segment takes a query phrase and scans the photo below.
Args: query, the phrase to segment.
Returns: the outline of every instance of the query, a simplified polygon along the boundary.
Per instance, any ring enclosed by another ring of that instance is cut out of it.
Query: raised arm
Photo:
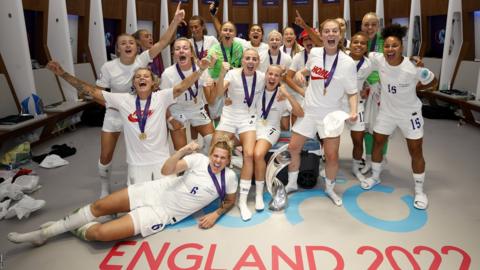
[[[218,11],[218,7],[217,9],[214,14],[213,11],[214,7],[215,9],[214,2],[211,2],[209,7],[210,13],[215,29],[217,33],[217,38],[220,34],[221,30],[221,23],[217,16],[216,15]]]
[[[306,30],[313,42],[315,46],[319,47],[323,46],[323,42],[313,29],[305,23],[304,19],[303,19],[297,9],[296,11],[295,24],[299,25],[301,27],[305,30]]]
[[[61,77],[81,93],[85,94],[92,97],[94,101],[102,105],[105,105],[105,100],[102,93],[102,89],[96,86],[87,83],[77,78],[65,71],[63,69],[59,63],[54,61],[50,61],[47,65],[47,68],[51,71],[57,76]]]
[[[292,112],[295,116],[299,117],[303,117],[304,116],[304,112],[302,107],[290,93],[288,93],[284,84],[281,84],[279,88],[280,91],[283,96],[285,96],[291,105],[292,107]]]
[[[230,68],[230,64],[227,62],[222,62],[221,70],[217,81],[216,84],[216,95],[217,97],[222,96],[225,92],[229,85],[229,82],[224,80],[225,75]]]
[[[196,82],[204,71],[208,68],[210,62],[207,57],[206,57],[198,61],[199,69],[195,72],[194,72],[183,80],[178,84],[173,87],[173,92],[174,98],[175,98],[179,96]]]
[[[175,15],[166,32],[161,36],[159,41],[154,44],[149,50],[149,52],[150,58],[154,58],[159,54],[160,54],[162,50],[170,44],[172,40],[175,35],[177,28],[180,23],[185,23],[184,20],[185,16],[185,12],[182,8],[181,10],[181,5],[182,1],[179,1],[175,14]]]
[[[233,194],[226,194],[223,203],[221,203],[219,207],[214,211],[205,215],[199,219],[199,227],[204,229],[208,229],[211,228],[215,224],[219,217],[220,217],[227,212],[234,206],[236,199],[236,193],[231,193]]]
[[[197,141],[193,141],[188,144],[184,146],[167,159],[164,164],[162,168],[161,172],[163,175],[167,175],[176,174],[184,171],[189,168],[188,167],[187,163],[183,160],[182,159],[183,157],[192,153],[199,149],[199,145],[195,142]]]

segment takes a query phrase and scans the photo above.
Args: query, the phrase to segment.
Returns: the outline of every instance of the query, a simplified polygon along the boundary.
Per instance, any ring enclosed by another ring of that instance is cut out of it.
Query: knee
[[[288,152],[289,151],[291,155],[299,155],[301,151],[301,147],[296,145],[289,144],[288,148]]]
[[[333,164],[337,164],[338,162],[339,157],[338,152],[332,151],[327,151],[329,152],[325,152],[325,154],[326,162],[332,165]]]
[[[259,152],[255,152],[253,157],[255,161],[255,162],[259,162],[263,161],[265,156],[264,154]]]
[[[97,217],[102,216],[107,214],[107,207],[105,202],[104,204],[104,198],[99,200],[98,200],[91,204],[90,206],[92,214]]]
[[[243,150],[243,159],[249,161],[253,161],[254,155],[253,151],[248,150],[244,149]]]
[[[109,241],[111,240],[108,232],[104,227],[103,224],[100,224],[90,227],[88,230],[87,236],[88,240],[95,241]]]

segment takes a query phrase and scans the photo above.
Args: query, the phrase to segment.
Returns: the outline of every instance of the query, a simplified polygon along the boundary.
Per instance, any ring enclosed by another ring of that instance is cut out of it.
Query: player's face
[[[135,57],[137,53],[137,47],[135,39],[131,36],[123,35],[118,38],[117,43],[117,52],[119,53],[120,57]]]
[[[192,52],[191,49],[190,42],[186,40],[180,40],[175,42],[174,49],[174,55],[175,61],[181,65],[185,65],[191,63]]]
[[[221,33],[222,40],[224,41],[225,45],[231,45],[235,36],[236,35],[234,26],[232,24],[228,23],[227,23],[222,26]]]
[[[269,48],[273,50],[276,50],[281,46],[282,42],[282,36],[279,34],[272,34],[269,39],[268,42]]]
[[[328,21],[323,27],[323,28],[321,32],[321,38],[323,42],[325,49],[331,49],[329,50],[337,49],[340,38],[340,30],[337,22],[332,21]]]
[[[368,48],[367,43],[368,45],[368,39],[366,36],[362,35],[354,35],[352,38],[350,46],[350,55],[357,58],[360,58],[366,53]]]
[[[335,20],[339,23],[341,35],[343,36],[345,33],[346,29],[346,25],[345,20],[341,18],[338,18]]]
[[[140,45],[144,50],[146,49],[150,49],[153,45],[153,40],[152,35],[150,32],[146,31],[142,31],[139,37],[139,41]]]
[[[242,64],[244,71],[246,75],[252,75],[255,71],[257,67],[259,62],[259,58],[258,54],[255,50],[251,49],[246,51],[245,51],[242,58]]]
[[[135,73],[134,78],[134,86],[137,93],[144,92],[148,92],[152,91],[153,85],[153,80],[151,71],[150,71],[146,69],[140,69]]]
[[[291,47],[293,45],[293,41],[294,43],[296,37],[293,29],[292,28],[289,28],[285,29],[283,34],[284,36],[284,44],[288,46],[286,47]]]
[[[213,172],[216,173],[220,172],[222,170],[227,166],[230,161],[230,156],[228,150],[222,148],[216,147],[215,147],[209,157],[210,161],[210,168],[211,166]]]
[[[304,47],[307,49],[307,52],[311,52],[310,51],[313,47],[313,43],[312,39],[308,36],[304,37],[302,42]]]
[[[266,76],[266,86],[267,90],[274,90],[279,84],[281,79],[281,75],[282,71],[280,67],[275,66],[271,66],[267,69]]]
[[[255,42],[260,42],[263,37],[263,34],[262,30],[260,26],[253,26],[250,28],[249,37],[250,41]]]
[[[384,49],[384,56],[388,64],[395,66],[401,63],[403,59],[402,54],[403,48],[401,40],[400,40],[396,37],[391,36],[386,39],[385,38]]]
[[[378,20],[375,16],[371,15],[367,15],[362,21],[362,25],[361,28],[362,32],[366,32],[369,37],[369,39],[373,39],[378,31],[378,29],[379,25]]]
[[[192,34],[192,37],[195,39],[202,39],[203,37],[203,32],[204,28],[201,24],[201,21],[199,20],[192,20],[190,21],[189,22],[189,27]]]

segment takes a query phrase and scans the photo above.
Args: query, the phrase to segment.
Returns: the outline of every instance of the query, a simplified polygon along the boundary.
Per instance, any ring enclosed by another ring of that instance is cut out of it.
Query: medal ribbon
[[[375,50],[377,40],[377,36],[375,35],[374,39],[372,40],[370,45],[369,52],[374,52]]]
[[[360,68],[363,64],[365,60],[365,57],[362,57],[361,59],[357,64],[356,68],[357,72],[358,72]]]
[[[230,52],[230,59],[228,59],[225,47],[224,48],[223,44],[220,44],[222,52],[222,53],[224,60],[222,61],[227,62],[228,62],[233,65],[233,44],[232,45]],[[230,62],[231,60],[232,62]]]
[[[326,89],[330,83],[332,79],[335,72],[338,61],[338,59],[339,51],[337,50],[336,56],[331,68],[331,69],[328,73],[328,78],[325,80],[324,78],[324,89]],[[324,47],[323,58],[323,67],[325,71],[326,69],[325,67],[326,63],[326,51]]]
[[[277,65],[279,65],[281,60],[281,53],[279,52],[276,62]],[[270,50],[268,50],[270,65],[274,64],[273,63],[273,59],[272,59]]]
[[[197,44],[194,39],[193,41],[195,50],[195,54],[196,53],[198,59],[202,59],[203,58],[204,50],[204,40],[202,40],[202,45],[201,50],[199,53]]]
[[[190,92],[191,97],[196,98],[198,94],[199,85],[198,84],[198,79],[195,83],[196,91],[195,93],[191,87],[188,88],[189,94]],[[177,62],[176,66],[177,72],[181,79],[183,80],[185,79],[185,75],[184,74],[180,68],[179,64]],[[192,73],[195,72],[196,72],[196,65],[192,63]]]
[[[225,168],[221,171],[220,176],[221,174],[221,184],[219,184],[217,179],[215,175],[211,169],[210,165],[208,165],[208,172],[213,182],[221,200],[222,202],[224,199],[226,194],[225,175]]]
[[[304,49],[304,62],[305,66],[308,60],[308,54],[306,49]],[[310,77],[310,76],[305,76],[306,81],[308,84]]]
[[[246,102],[249,108],[252,105],[254,97],[256,82],[257,75],[256,72],[254,73],[253,78],[252,85],[252,89],[250,93],[249,94],[248,87],[246,77],[243,70],[241,74],[244,91],[245,97]]]
[[[148,116],[149,110],[150,105],[151,101],[152,94],[151,93],[147,99],[143,113],[142,112],[140,103],[140,99],[138,95],[137,94],[136,101],[136,114],[140,131],[142,133],[144,133]]]
[[[275,89],[273,94],[267,106],[268,107],[265,107],[266,101],[266,94],[267,90],[265,89],[263,93],[262,100],[262,113],[261,117],[266,120],[270,111],[276,96],[278,91],[278,85]]]

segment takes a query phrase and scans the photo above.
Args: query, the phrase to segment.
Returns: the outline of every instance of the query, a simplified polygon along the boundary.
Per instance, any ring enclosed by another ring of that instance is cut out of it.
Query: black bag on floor
[[[422,113],[423,117],[430,119],[445,119],[458,120],[459,118],[455,113],[454,109],[453,109],[449,107],[437,106],[427,105],[423,105],[422,108]]]

